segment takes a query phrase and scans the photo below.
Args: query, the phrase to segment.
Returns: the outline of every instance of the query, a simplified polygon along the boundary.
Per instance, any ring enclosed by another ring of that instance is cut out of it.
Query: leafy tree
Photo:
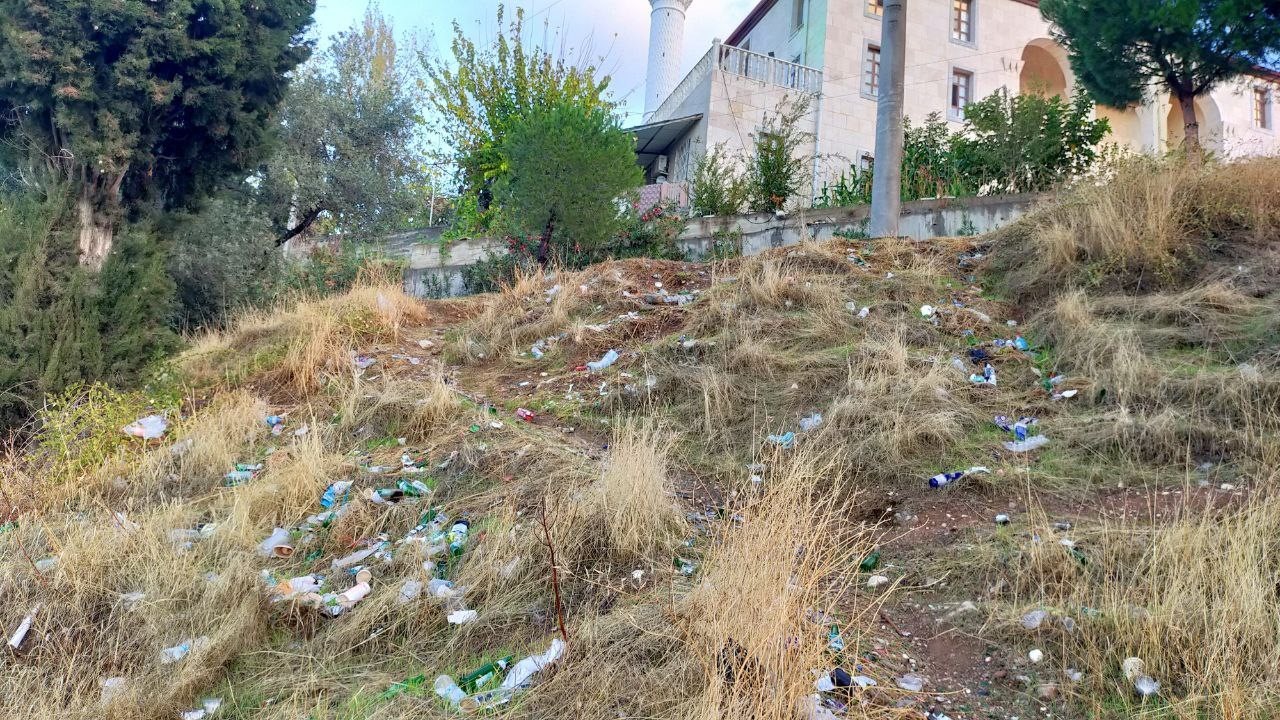
[[[432,129],[450,146],[468,192],[479,193],[508,169],[501,151],[514,124],[538,110],[564,105],[611,111],[617,106],[605,96],[611,80],[607,76],[597,80],[595,65],[574,65],[540,47],[525,48],[524,11],[517,8],[515,19],[505,26],[505,8],[499,3],[497,14],[498,32],[489,45],[478,47],[455,21],[451,49],[452,61],[421,56],[428,80],[423,84],[434,116]]]
[[[602,247],[619,229],[621,220],[619,199],[643,184],[643,174],[635,162],[633,137],[621,129],[608,110],[564,102],[534,109],[525,118],[511,124],[499,152],[507,159],[508,170],[497,190],[508,225],[514,234],[541,234],[537,259],[542,265],[552,260],[552,243],[582,253]]]
[[[77,219],[65,188],[55,187],[47,193],[0,194],[0,426],[18,422],[39,407],[44,396],[79,382],[105,379],[128,384],[143,366],[173,346],[174,338],[168,327],[174,286],[164,269],[165,245],[147,224],[132,226],[119,234],[116,247],[99,273],[76,262]]]
[[[270,116],[286,90],[287,76],[311,51],[302,34],[311,20],[315,0],[67,0],[59,3],[0,0],[0,108],[10,120],[1,130],[11,151],[5,162],[23,183],[48,184],[50,174],[71,186],[76,195],[79,263],[100,270],[111,249],[116,225],[129,212],[151,207],[187,207],[201,199],[225,176],[254,166],[261,158],[269,138]]]
[[[780,102],[776,114],[765,116],[762,130],[756,135],[754,151],[748,162],[749,206],[754,212],[771,212],[782,209],[803,188],[811,159],[803,154],[805,145],[812,141],[812,134],[799,129],[799,122],[809,111],[808,99],[790,100]]]
[[[1107,119],[1093,119],[1093,102],[1087,94],[1078,91],[1069,102],[1058,95],[1048,96],[1038,93],[1012,95],[1002,90],[965,108],[966,130],[954,139],[955,163],[968,177],[966,185],[990,193],[1012,193],[1046,191],[1087,171],[1096,158],[1096,147],[1110,129]]]
[[[1100,103],[1121,108],[1140,102],[1153,85],[1165,88],[1180,105],[1184,121],[1185,146],[1192,155],[1200,152],[1199,123],[1194,100],[1225,81],[1248,72],[1274,58],[1280,50],[1280,25],[1275,0],[1128,0],[1043,0],[1040,5],[1043,16],[1054,25],[1054,37],[1067,49],[1074,74]]]
[[[691,201],[695,215],[730,215],[739,213],[745,203],[749,189],[748,184],[737,168],[737,159],[727,153],[724,143],[720,143],[696,160],[691,184]]]
[[[405,223],[405,217],[424,205],[414,190],[425,174],[415,138],[419,117],[413,98],[413,79],[397,60],[398,48],[392,29],[375,8],[369,8],[361,26],[337,35],[328,51],[304,67],[290,87],[283,106],[280,144],[265,166],[261,201],[269,208],[277,229],[278,244],[309,230],[318,221],[345,234],[356,235],[390,229]]]

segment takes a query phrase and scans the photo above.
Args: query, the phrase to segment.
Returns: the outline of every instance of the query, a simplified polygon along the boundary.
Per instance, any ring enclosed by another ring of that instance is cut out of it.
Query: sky
[[[506,2],[509,15],[518,4],[526,9],[526,42],[549,45],[569,58],[579,57],[584,50],[590,59],[606,58],[600,68],[613,77],[612,88],[616,99],[622,101],[625,125],[639,124],[643,103],[650,7],[647,0],[527,0]],[[496,29],[497,0],[380,0],[379,6],[398,34],[411,31],[434,40],[434,48],[446,51],[452,34],[451,25],[455,18],[472,39],[491,39]],[[693,0],[688,12],[681,73],[687,72],[705,53],[714,38],[726,38],[757,0]],[[362,0],[318,0],[313,34],[322,40],[357,23],[363,16],[367,4]]]

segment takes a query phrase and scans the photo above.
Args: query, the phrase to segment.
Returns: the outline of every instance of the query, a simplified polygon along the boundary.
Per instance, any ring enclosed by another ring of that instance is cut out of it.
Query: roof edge
[[[776,4],[778,0],[760,0],[737,27],[731,33],[724,43],[731,46],[736,46],[740,44],[754,27]]]

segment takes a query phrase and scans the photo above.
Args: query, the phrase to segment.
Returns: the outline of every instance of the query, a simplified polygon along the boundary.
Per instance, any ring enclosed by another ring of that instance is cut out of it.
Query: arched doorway
[[[1223,127],[1219,110],[1212,98],[1208,96],[1202,96],[1195,99],[1195,105],[1199,130],[1200,145],[1206,150],[1220,154],[1224,147]],[[1167,118],[1166,148],[1170,150],[1182,147],[1185,135],[1185,126],[1182,109],[1176,98],[1170,98],[1170,108]]]
[[[1135,151],[1143,151],[1143,145],[1140,119],[1135,108],[1120,109],[1097,104],[1095,111],[1097,117],[1107,119],[1110,126],[1110,133],[1103,142],[1112,142]]]
[[[1050,96],[1055,95],[1068,96],[1073,88],[1074,79],[1069,73],[1066,57],[1060,46],[1048,39],[1037,39],[1028,44],[1023,50],[1021,58],[1022,66],[1019,77],[1019,92],[1023,94],[1032,93],[1042,93]]]

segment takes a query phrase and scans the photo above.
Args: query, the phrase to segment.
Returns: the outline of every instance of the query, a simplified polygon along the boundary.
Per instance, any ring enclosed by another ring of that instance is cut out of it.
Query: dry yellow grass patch
[[[836,459],[804,454],[768,480],[765,494],[758,502],[743,509],[744,521],[731,527],[708,551],[701,575],[680,608],[691,653],[697,658],[703,670],[688,717],[792,720],[813,693],[814,671],[829,671],[833,662],[827,654],[827,623],[814,613],[833,614],[860,557],[871,549],[871,536],[848,521],[833,493],[823,491],[823,481],[838,472]],[[847,643],[855,647],[862,617],[840,624]]]

